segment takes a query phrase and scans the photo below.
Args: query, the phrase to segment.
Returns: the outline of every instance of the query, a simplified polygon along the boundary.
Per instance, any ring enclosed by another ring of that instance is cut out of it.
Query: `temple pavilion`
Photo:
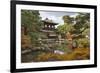
[[[46,35],[48,39],[53,39],[57,38],[57,33],[54,31],[56,30],[55,26],[59,24],[58,23],[54,23],[53,21],[48,19],[47,17],[45,20],[42,20],[43,24],[42,25],[42,30],[41,31]]]
[[[46,50],[48,47],[48,49],[53,47],[54,44],[56,44],[56,39],[58,39],[58,35],[55,30],[56,30],[56,27],[55,26],[59,24],[57,23],[56,23],[51,20],[47,18],[44,20],[42,20],[42,24],[43,22],[42,27],[41,33],[42,31],[43,35],[44,37],[45,35],[45,38],[41,38],[42,43],[42,45],[44,41],[45,43],[44,44],[46,48],[47,46]]]

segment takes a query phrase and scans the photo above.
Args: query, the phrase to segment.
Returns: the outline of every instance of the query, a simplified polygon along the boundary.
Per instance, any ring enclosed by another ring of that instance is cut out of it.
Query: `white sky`
[[[42,18],[43,21],[46,17],[47,18],[51,20],[53,20],[53,22],[58,23],[61,25],[62,23],[63,25],[63,21],[62,18],[64,15],[68,15],[74,17],[77,15],[77,12],[63,12],[59,11],[61,12],[51,11],[39,11],[40,15]]]

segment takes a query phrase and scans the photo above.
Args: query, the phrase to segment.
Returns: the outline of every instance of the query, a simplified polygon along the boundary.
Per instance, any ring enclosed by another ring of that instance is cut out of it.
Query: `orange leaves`
[[[22,35],[21,38],[21,46],[24,50],[25,47],[26,49],[31,47],[31,40],[29,36],[27,35]]]
[[[62,54],[48,53],[43,53],[38,56],[37,61],[52,61],[50,60],[55,61],[62,61],[75,60],[84,60],[89,59],[90,54],[90,50],[87,48],[78,48],[73,51],[74,52]]]
[[[74,53],[75,53],[76,57],[76,60],[79,56],[81,59],[89,59],[90,55],[90,49],[86,48],[80,48],[76,49]]]

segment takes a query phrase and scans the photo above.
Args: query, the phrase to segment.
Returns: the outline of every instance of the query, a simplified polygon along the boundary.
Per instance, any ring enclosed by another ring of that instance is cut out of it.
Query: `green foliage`
[[[74,18],[66,15],[62,17],[64,21],[64,24],[58,26],[57,28],[58,32],[62,34],[66,34],[68,32],[72,32],[74,30],[73,25]]]
[[[21,10],[21,25],[27,29],[27,36],[28,34],[31,38],[31,40],[32,44],[38,43],[36,41],[38,40],[40,32],[42,21],[41,23],[41,18],[39,12],[40,11],[32,10]],[[24,28],[24,30],[25,30],[25,29]]]
[[[86,28],[88,29],[84,30],[84,32],[82,32],[82,35],[90,36],[90,28]]]
[[[67,15],[63,16],[64,23],[73,24],[74,18]]]
[[[74,29],[72,24],[68,24],[66,23],[62,25],[59,25],[57,28],[58,32],[62,34],[67,34],[65,33],[70,32]]]
[[[40,19],[41,21],[41,19],[39,15],[39,11],[31,10],[21,10],[21,25],[23,25],[23,26],[28,28],[29,31],[39,31],[41,23]]]
[[[78,47],[81,48],[89,48],[90,44],[90,42],[88,38],[81,38],[83,39],[79,39],[78,42]]]
[[[59,50],[65,52],[67,52],[65,53],[72,51],[70,50],[72,49],[67,47],[68,43],[68,41],[66,39],[63,43],[54,45],[53,47],[55,50]]]
[[[75,19],[76,23],[75,22],[74,28],[76,29],[75,32],[79,34],[85,30],[85,29],[90,28],[90,14],[88,13],[79,13],[76,17]]]
[[[30,37],[31,35],[31,40],[32,42],[36,42],[38,38],[38,36],[36,32],[29,32]]]
[[[58,32],[65,35],[67,32],[71,32],[73,34],[77,35],[77,36],[78,38],[77,37],[78,46],[81,47],[89,47],[90,42],[89,44],[90,29],[90,14],[88,13],[78,13],[80,14],[76,15],[75,19],[74,19],[76,23],[74,24],[75,23],[71,23],[73,22],[73,18],[72,18],[69,16],[63,16],[64,24],[63,25],[59,25],[57,28]],[[83,36],[85,36],[87,38],[79,37],[78,35]],[[62,46],[61,48],[63,48]]]

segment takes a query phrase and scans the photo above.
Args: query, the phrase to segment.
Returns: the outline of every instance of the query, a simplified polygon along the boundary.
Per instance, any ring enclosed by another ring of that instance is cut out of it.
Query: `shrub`
[[[24,49],[31,48],[31,40],[30,36],[26,35],[22,35],[21,38],[21,48]]]
[[[90,48],[89,47],[90,42],[89,39],[85,38],[81,38],[83,39],[79,39],[78,42],[78,47],[81,48],[88,48],[86,47]]]
[[[38,61],[36,62],[45,61],[63,61],[67,60],[65,61],[72,60],[85,60],[90,58],[90,50],[87,48],[76,48],[73,52],[69,53],[62,54],[48,53],[43,53],[38,56],[36,60]]]

